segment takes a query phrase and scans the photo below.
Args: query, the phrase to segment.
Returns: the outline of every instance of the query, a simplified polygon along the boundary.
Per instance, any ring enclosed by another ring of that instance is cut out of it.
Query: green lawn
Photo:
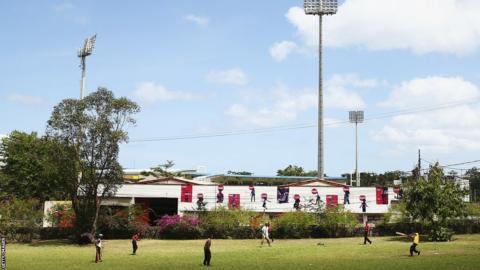
[[[410,243],[395,240],[387,237],[379,238],[372,237],[373,245],[361,245],[363,238],[280,240],[276,240],[271,247],[259,247],[259,240],[212,240],[212,269],[240,269],[247,270],[270,269],[274,270],[287,269],[369,269],[400,269],[404,270],[431,269],[480,269],[480,235],[457,235],[455,241],[446,243],[420,243],[421,256],[408,257]],[[180,241],[158,240],[143,240],[139,242],[138,256],[130,255],[131,242],[127,240],[105,240],[104,261],[95,265],[93,260],[95,253],[93,246],[80,247],[76,245],[64,244],[57,242],[42,242],[34,244],[7,244],[7,270],[22,270],[39,269],[43,270],[72,269],[202,269],[203,251],[203,240]],[[320,241],[325,245],[317,245]]]

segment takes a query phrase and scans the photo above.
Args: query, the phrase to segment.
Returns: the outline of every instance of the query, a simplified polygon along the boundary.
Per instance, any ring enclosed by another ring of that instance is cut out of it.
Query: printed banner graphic
[[[288,203],[289,197],[289,187],[279,187],[281,186],[277,187],[277,202],[280,203]]]
[[[190,184],[186,185],[182,185],[181,188],[181,202],[192,202],[192,185]]]
[[[240,194],[229,194],[228,199],[228,208],[231,209],[240,209]]]

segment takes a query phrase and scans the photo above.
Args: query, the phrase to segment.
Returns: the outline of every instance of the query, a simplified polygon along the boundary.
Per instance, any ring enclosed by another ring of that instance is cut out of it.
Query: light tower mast
[[[77,50],[77,55],[80,59],[80,67],[82,71],[80,85],[80,99],[83,99],[84,95],[84,91],[86,75],[86,57],[92,54],[96,39],[96,34],[91,37],[86,39],[85,40],[83,48]]]

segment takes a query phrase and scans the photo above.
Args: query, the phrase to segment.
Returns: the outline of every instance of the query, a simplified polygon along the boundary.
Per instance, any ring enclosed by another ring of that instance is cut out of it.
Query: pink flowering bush
[[[168,239],[188,239],[201,238],[202,232],[200,225],[201,223],[199,218],[195,216],[191,215],[186,215],[182,216],[176,215],[171,216],[165,215],[156,221],[156,223],[160,231],[160,237]]]

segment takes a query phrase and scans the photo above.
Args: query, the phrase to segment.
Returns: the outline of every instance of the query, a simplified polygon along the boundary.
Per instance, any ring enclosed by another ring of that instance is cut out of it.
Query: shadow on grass
[[[389,237],[385,237],[385,239],[384,237],[385,241],[403,242],[411,242],[413,241],[409,238],[404,236],[393,236]]]
[[[28,245],[33,247],[52,246],[81,246],[69,240],[38,240],[30,243]]]

